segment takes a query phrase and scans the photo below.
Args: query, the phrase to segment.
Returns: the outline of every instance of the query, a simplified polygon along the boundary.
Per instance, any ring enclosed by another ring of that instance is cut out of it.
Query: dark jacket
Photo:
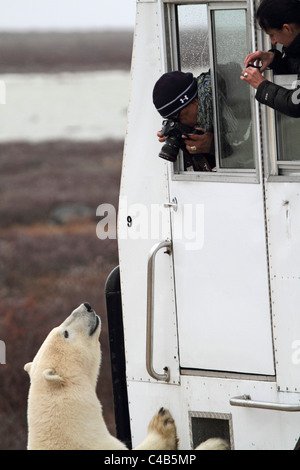
[[[291,45],[283,49],[282,53],[275,49],[271,51],[275,53],[274,61],[269,65],[275,74],[298,74],[297,86],[294,90],[289,90],[285,88],[268,81],[265,81],[260,84],[257,89],[256,98],[259,102],[268,106],[286,115],[297,118],[300,117],[300,35],[298,35],[292,43]]]

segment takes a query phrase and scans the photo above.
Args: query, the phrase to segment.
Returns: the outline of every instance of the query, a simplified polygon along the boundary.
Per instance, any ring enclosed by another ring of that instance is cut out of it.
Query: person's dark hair
[[[266,30],[270,28],[278,29],[282,29],[283,25],[286,24],[296,23],[296,24],[300,25],[300,0],[262,0],[258,8],[256,16],[259,23],[262,29]]]

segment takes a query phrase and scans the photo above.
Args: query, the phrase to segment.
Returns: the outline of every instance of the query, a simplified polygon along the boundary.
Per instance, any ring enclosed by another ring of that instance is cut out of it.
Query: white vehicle
[[[126,377],[132,445],[140,443],[153,412],[163,406],[170,410],[176,422],[181,449],[188,450],[210,437],[225,437],[233,449],[295,449],[299,447],[300,425],[300,142],[299,121],[276,113],[258,104],[253,88],[239,79],[245,56],[255,50],[271,48],[267,37],[258,28],[254,17],[255,2],[234,0],[138,0],[132,64],[131,89],[121,182],[118,221],[119,266],[124,334]],[[192,71],[195,76],[210,69],[214,82],[216,168],[210,172],[185,171],[180,154],[175,164],[158,157],[162,145],[156,135],[163,122],[152,102],[153,85],[163,73],[172,70]],[[233,153],[225,158],[220,136],[220,89],[216,73],[221,74],[226,84],[226,98],[238,121],[237,131],[228,137]],[[289,86],[298,78],[290,75],[276,77],[269,77]]]

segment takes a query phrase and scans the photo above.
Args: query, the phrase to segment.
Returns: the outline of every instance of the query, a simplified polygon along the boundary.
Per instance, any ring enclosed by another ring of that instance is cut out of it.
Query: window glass
[[[209,43],[208,30],[207,5],[179,5],[178,8],[179,45],[180,51],[180,66],[182,71],[187,72],[191,72],[196,76],[203,72],[207,72],[209,68]]]
[[[212,11],[214,54],[215,82],[217,104],[216,102],[218,127],[219,160],[221,168],[251,169],[255,167],[253,147],[250,91],[240,79],[243,68],[243,63],[248,51],[246,10],[241,9],[231,10],[226,9]]]
[[[203,73],[208,73],[210,66],[209,41],[208,20],[207,5],[177,5],[177,12],[178,24],[179,68],[184,72],[191,72],[195,77],[199,77]],[[175,166],[175,172],[180,172],[193,169],[189,162],[185,161],[181,152],[181,157]]]

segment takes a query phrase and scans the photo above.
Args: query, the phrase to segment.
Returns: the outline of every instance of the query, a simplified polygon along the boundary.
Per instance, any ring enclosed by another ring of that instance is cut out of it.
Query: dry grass
[[[25,449],[27,434],[26,411],[29,382],[27,375],[23,370],[23,365],[32,359],[48,332],[62,321],[82,302],[88,301],[102,317],[103,329],[101,336],[103,355],[103,365],[101,371],[101,387],[98,392],[103,404],[105,418],[111,431],[114,432],[113,408],[104,288],[107,276],[118,263],[116,240],[100,241],[96,236],[97,219],[94,215],[73,219],[68,223],[54,224],[52,215],[56,208],[71,204],[81,204],[90,209],[91,214],[96,214],[96,207],[104,202],[117,206],[123,142],[75,143],[63,142],[37,144],[21,143],[0,145],[0,339],[6,342],[7,365],[0,365],[0,386],[1,390],[0,411],[0,449]]]

